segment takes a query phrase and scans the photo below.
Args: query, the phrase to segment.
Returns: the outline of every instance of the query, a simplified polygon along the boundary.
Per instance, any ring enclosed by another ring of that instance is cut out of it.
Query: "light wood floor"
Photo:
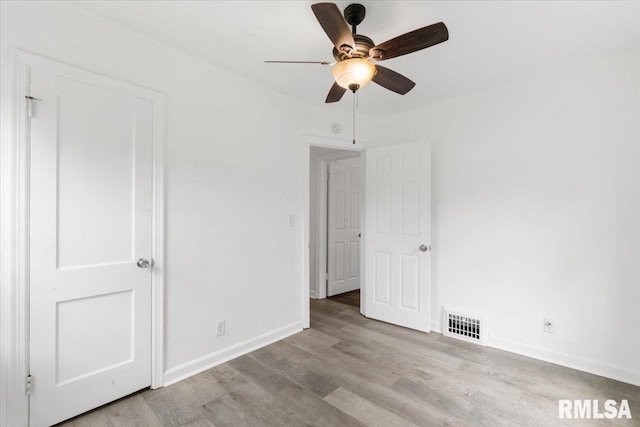
[[[356,307],[329,300],[312,300],[312,325],[310,329],[163,389],[143,391],[69,421],[64,426],[262,426],[280,425],[303,426],[412,426],[522,426],[588,425],[599,426],[640,426],[640,388],[551,364],[446,338],[436,333],[426,334],[363,318]],[[558,420],[558,399],[629,399],[634,420]]]

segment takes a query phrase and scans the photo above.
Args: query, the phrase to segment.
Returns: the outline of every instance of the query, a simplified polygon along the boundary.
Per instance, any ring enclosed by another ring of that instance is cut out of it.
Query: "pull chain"
[[[355,136],[356,134],[356,100],[357,92],[354,91],[353,102],[353,139],[352,141],[354,145],[356,142]]]

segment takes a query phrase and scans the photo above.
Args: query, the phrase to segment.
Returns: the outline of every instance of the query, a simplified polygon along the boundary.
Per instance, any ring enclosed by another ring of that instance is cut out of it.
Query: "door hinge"
[[[29,374],[26,379],[26,393],[29,397],[31,394],[32,386],[33,382],[33,378],[31,374]]]
[[[42,99],[37,98],[27,95],[26,94],[25,99],[27,100],[28,106],[27,104],[28,112],[28,116],[31,118],[33,115],[33,110],[34,112],[33,105],[33,101],[42,101]]]

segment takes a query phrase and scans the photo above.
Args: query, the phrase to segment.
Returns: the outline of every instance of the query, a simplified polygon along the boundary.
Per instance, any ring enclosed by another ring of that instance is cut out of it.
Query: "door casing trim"
[[[30,126],[25,99],[26,95],[38,96],[28,92],[30,85],[30,71],[33,67],[46,68],[82,81],[92,82],[150,101],[153,107],[153,194],[152,233],[152,256],[155,264],[152,270],[151,375],[151,388],[162,388],[164,380],[164,288],[165,254],[164,139],[164,95],[160,92],[118,80],[16,49],[10,49],[9,76],[3,83],[3,92],[9,93],[10,102],[2,132],[2,143],[0,149],[0,180],[2,184],[2,192],[0,200],[0,233],[2,240],[0,255],[0,357],[2,369],[0,373],[0,425],[29,425],[29,401],[26,391],[26,379],[29,372],[29,136]]]
[[[310,328],[310,176],[311,172],[310,163],[310,149],[313,146],[360,152],[364,163],[366,158],[366,147],[370,144],[366,142],[358,142],[354,145],[351,140],[334,138],[309,134],[303,134],[302,163],[303,167],[304,228],[303,253],[302,306],[303,320],[303,328]],[[361,302],[364,300],[364,286],[362,286],[365,280],[364,273],[363,257],[361,257]],[[366,235],[361,240],[361,247],[364,247]],[[364,313],[364,305],[361,304],[361,313]]]
[[[316,171],[316,208],[317,212],[315,225],[317,233],[315,244],[316,280],[315,299],[323,299],[327,297],[326,272],[328,271],[327,256],[328,193],[329,189],[327,183],[329,164],[333,161],[358,157],[362,163],[363,157],[362,152],[356,151],[343,151],[343,152],[318,156],[315,163]],[[363,209],[361,201],[360,211],[362,216]],[[362,171],[364,171],[364,165],[361,165]]]

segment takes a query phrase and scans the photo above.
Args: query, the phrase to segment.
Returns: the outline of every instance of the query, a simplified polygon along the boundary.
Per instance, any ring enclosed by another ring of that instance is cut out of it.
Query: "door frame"
[[[32,67],[46,68],[81,81],[91,82],[150,101],[153,107],[153,160],[152,255],[155,264],[152,269],[151,328],[151,388],[163,387],[164,380],[164,273],[165,269],[164,214],[164,95],[159,92],[115,79],[16,49],[10,49],[8,77],[3,83],[3,92],[10,94],[2,100],[9,103],[2,132],[1,161],[0,165],[2,188],[0,215],[0,233],[2,237],[0,291],[0,357],[2,361],[0,411],[0,425],[29,425],[29,399],[26,393],[26,381],[29,370],[29,244],[30,126],[25,95],[38,96],[28,92],[30,85],[30,71]]]
[[[303,146],[302,152],[303,176],[304,220],[303,261],[302,300],[303,328],[307,330],[310,326],[310,176],[311,172],[310,163],[310,150],[312,146],[337,149],[351,151],[360,151],[364,162],[366,155],[367,142],[356,142],[354,145],[350,139],[333,138],[309,134],[303,134]],[[361,257],[361,283],[364,283],[364,257]],[[361,302],[364,298],[363,288],[361,285]],[[361,239],[361,247],[364,247],[364,240],[366,236]],[[361,304],[361,313],[364,313],[364,305]]]
[[[364,157],[361,151],[354,150],[346,151],[339,153],[335,153],[318,156],[316,160],[316,170],[317,174],[316,181],[317,186],[316,191],[316,225],[317,235],[315,249],[316,273],[316,299],[323,299],[327,297],[326,273],[328,270],[327,249],[328,207],[328,195],[329,189],[327,184],[329,164],[334,161],[359,157],[361,161],[361,171],[363,176],[364,170]],[[361,197],[361,207],[360,211],[362,216],[363,199]],[[363,183],[365,178],[361,176]]]

